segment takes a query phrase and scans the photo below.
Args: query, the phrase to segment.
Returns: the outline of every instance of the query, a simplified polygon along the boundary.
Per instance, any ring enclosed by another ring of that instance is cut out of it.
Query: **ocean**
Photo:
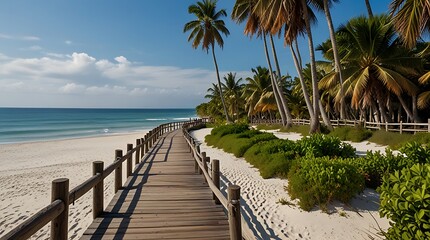
[[[195,109],[92,109],[58,108],[0,108],[0,144],[64,139],[115,134],[150,130],[163,123],[188,120],[197,117]]]

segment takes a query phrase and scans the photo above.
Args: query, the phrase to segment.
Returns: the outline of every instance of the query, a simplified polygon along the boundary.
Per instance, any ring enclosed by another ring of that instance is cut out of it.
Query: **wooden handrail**
[[[35,233],[44,226],[62,213],[65,208],[64,202],[60,200],[56,200],[50,204],[39,211],[2,237],[0,237],[1,240],[14,239],[27,239],[31,237]]]
[[[430,118],[427,123],[405,123],[401,122],[397,123],[392,123],[384,122],[386,123],[378,122],[371,122],[355,120],[347,120],[331,119],[330,121],[334,127],[345,126],[354,126],[361,125],[367,129],[384,129],[385,131],[400,132],[401,135],[404,132],[411,132],[415,133],[420,132],[430,132]],[[265,120],[259,119],[261,120],[251,120],[251,124],[281,124],[281,121],[279,119]],[[309,119],[293,119],[293,123],[296,124],[302,125],[311,123]]]
[[[63,214],[65,210],[68,210],[68,204],[73,203],[92,189],[98,184],[100,183],[124,162],[128,159],[133,157],[133,153],[137,153],[142,149],[146,150],[140,154],[136,154],[136,157],[143,159],[148,151],[148,143],[151,143],[150,146],[163,134],[167,132],[172,131],[181,127],[187,123],[191,123],[191,119],[190,121],[173,122],[165,124],[162,124],[152,130],[151,134],[147,134],[145,138],[141,138],[140,144],[136,144],[136,146],[128,151],[125,155],[118,158],[101,172],[94,175],[68,192],[67,190],[68,195],[64,201],[56,199],[53,199],[52,203],[45,207],[10,231],[3,236],[0,237],[0,240],[19,239],[27,239],[47,224]],[[66,239],[67,238],[61,237],[61,239]],[[58,180],[58,179],[53,181],[53,183]],[[66,201],[67,205],[63,202]]]
[[[193,143],[189,140],[194,138],[188,133],[188,126],[184,123],[183,130],[185,139],[187,143],[190,147],[193,154],[195,160],[200,170],[204,176],[206,181],[214,195],[216,196],[218,200],[228,212],[235,210],[232,205],[213,182],[212,179],[203,164],[206,164],[206,162],[200,160],[205,158],[207,156],[203,156],[199,151],[198,153],[196,146],[192,144]],[[256,239],[252,231],[246,223],[246,222],[242,215],[240,217],[241,221],[237,221],[241,223],[242,238],[246,240],[252,240]]]

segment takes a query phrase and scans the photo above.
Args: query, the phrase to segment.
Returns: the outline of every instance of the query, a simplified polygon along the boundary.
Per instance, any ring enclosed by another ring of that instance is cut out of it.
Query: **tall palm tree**
[[[279,87],[278,82],[278,76],[280,76],[280,70],[275,50],[274,51],[273,39],[271,42],[278,75],[274,74],[267,48],[267,42],[266,38],[267,32],[262,29],[259,17],[255,14],[254,9],[257,0],[237,0],[233,8],[232,15],[232,19],[236,20],[236,22],[240,23],[246,20],[246,24],[244,32],[247,35],[251,36],[257,33],[257,36],[263,36],[263,41],[266,58],[269,68],[272,80],[272,86],[275,90],[273,92],[283,124],[289,127],[292,125],[292,119],[291,114],[288,108],[285,97]]]
[[[344,95],[345,97],[344,91],[342,87],[343,83],[343,80],[341,70],[341,66],[339,56],[336,39],[335,36],[335,31],[334,29],[330,11],[330,6],[332,1],[327,0],[323,0],[323,6],[328,25],[330,38],[332,46],[333,54],[334,58],[335,72],[339,80],[340,88],[340,117],[341,119],[345,119],[345,113],[346,115],[345,108],[345,102]],[[333,2],[337,2],[339,0],[333,0]],[[365,1],[368,2],[368,0]]]
[[[310,55],[312,75],[313,103],[312,110],[313,108],[313,117],[311,117],[311,125],[310,129],[311,133],[319,131],[319,113],[320,115],[319,106],[318,85],[318,81],[316,73],[315,60],[311,28],[310,26],[314,15],[308,5],[307,0],[258,0],[256,5],[255,10],[262,21],[264,28],[269,30],[273,34],[278,34],[283,27],[285,28],[284,39],[286,44],[291,45],[298,36],[299,34],[306,33],[308,37],[308,42]],[[318,4],[318,1],[312,1],[312,3]]]
[[[395,26],[403,41],[406,47],[413,48],[423,32],[430,32],[430,1],[426,0],[393,0],[390,5],[391,13],[393,17],[393,21]]]
[[[373,17],[373,12],[371,7],[370,0],[365,0],[365,2],[368,13],[369,18]]]
[[[223,90],[225,94],[226,101],[228,104],[228,109],[230,113],[230,116],[236,116],[236,120],[238,120],[240,115],[239,108],[242,102],[243,102],[241,96],[244,85],[240,82],[242,82],[242,78],[236,79],[236,73],[229,72],[226,76],[223,77],[224,81],[224,83],[222,83]]]
[[[406,111],[411,120],[415,118],[403,99],[405,93],[414,98],[417,93],[417,88],[407,77],[419,75],[417,70],[421,65],[421,59],[417,57],[411,56],[408,50],[399,45],[399,41],[396,41],[396,35],[393,27],[390,21],[389,17],[383,15],[370,18],[360,17],[351,19],[346,25],[340,27],[338,31],[338,42],[342,49],[342,54],[345,68],[344,71],[345,78],[344,87],[347,95],[351,96],[351,104],[355,109],[366,107],[378,108],[382,121],[390,121],[387,115],[387,102],[392,94],[397,97],[404,110]],[[333,84],[330,77],[324,77],[321,81],[320,85],[326,88]]]
[[[253,77],[246,78],[247,83],[246,84],[243,91],[242,96],[245,100],[245,107],[248,112],[249,117],[260,114],[263,112],[270,110],[274,110],[276,105],[274,97],[273,90],[271,84],[271,77],[268,69],[260,66],[251,69],[254,74]]]
[[[227,16],[225,9],[221,9],[220,11],[216,11],[216,0],[203,0],[189,6],[188,11],[189,13],[194,15],[197,19],[186,23],[183,30],[185,32],[191,31],[187,41],[192,41],[192,46],[195,50],[200,44],[207,53],[211,49],[216,72],[220,93],[222,103],[227,123],[230,122],[222,91],[221,83],[218,66],[215,54],[215,43],[219,44],[219,47],[223,48],[224,43],[221,33],[228,37],[229,31],[226,27],[224,21],[219,18]]]

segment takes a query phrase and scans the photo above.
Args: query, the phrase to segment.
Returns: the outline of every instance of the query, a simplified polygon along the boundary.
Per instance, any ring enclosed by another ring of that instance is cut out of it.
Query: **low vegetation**
[[[278,139],[271,133],[263,133],[256,130],[250,130],[246,124],[231,124],[216,127],[206,138],[207,143],[231,153],[238,157],[243,156],[249,163],[258,168],[262,177],[267,178],[275,177],[288,178],[289,182],[287,189],[292,199],[299,199],[298,205],[303,209],[309,211],[318,206],[324,211],[329,203],[334,200],[345,202],[349,201],[366,187],[375,188],[381,195],[381,201],[380,214],[393,220],[393,224],[386,234],[388,238],[397,239],[423,239],[429,237],[430,223],[430,145],[419,142],[404,143],[399,149],[400,153],[396,155],[388,148],[384,154],[377,152],[369,152],[363,157],[355,157],[355,150],[352,146],[341,141],[342,136],[351,136],[359,133],[361,139],[369,134],[361,129],[340,130],[336,133],[328,135],[316,134],[297,141]],[[283,199],[278,203],[291,204]],[[421,137],[423,143],[428,137]]]
[[[378,190],[380,193],[380,215],[390,218],[393,222],[387,233],[389,239],[430,239],[430,164],[416,164],[411,167],[396,171],[392,174],[384,176],[382,185]]]

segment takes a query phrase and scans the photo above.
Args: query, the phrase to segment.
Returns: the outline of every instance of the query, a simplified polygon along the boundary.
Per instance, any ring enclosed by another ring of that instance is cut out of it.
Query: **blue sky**
[[[43,0],[37,1],[5,0],[0,3],[0,107],[84,107],[143,108],[194,107],[204,101],[206,90],[216,79],[212,57],[200,49],[194,50],[187,40],[188,35],[182,32],[184,24],[194,18],[187,13],[187,7],[197,1],[185,0],[90,0]],[[224,49],[216,49],[217,58],[222,76],[231,71],[243,77],[250,76],[250,69],[259,65],[266,66],[261,40],[249,38],[243,35],[243,25],[236,25],[228,16],[225,20],[231,34],[225,38]],[[364,0],[343,0],[333,6],[332,15],[336,27],[353,16],[366,15]],[[276,44],[283,74],[297,75],[289,52],[283,45],[281,38]],[[313,28],[314,41],[317,45],[328,38],[327,24],[323,15],[318,13],[318,23]],[[387,12],[389,0],[370,0],[374,13]],[[225,8],[230,15],[234,0],[218,0],[218,8]],[[307,39],[300,39],[300,44],[304,62],[308,61]]]

